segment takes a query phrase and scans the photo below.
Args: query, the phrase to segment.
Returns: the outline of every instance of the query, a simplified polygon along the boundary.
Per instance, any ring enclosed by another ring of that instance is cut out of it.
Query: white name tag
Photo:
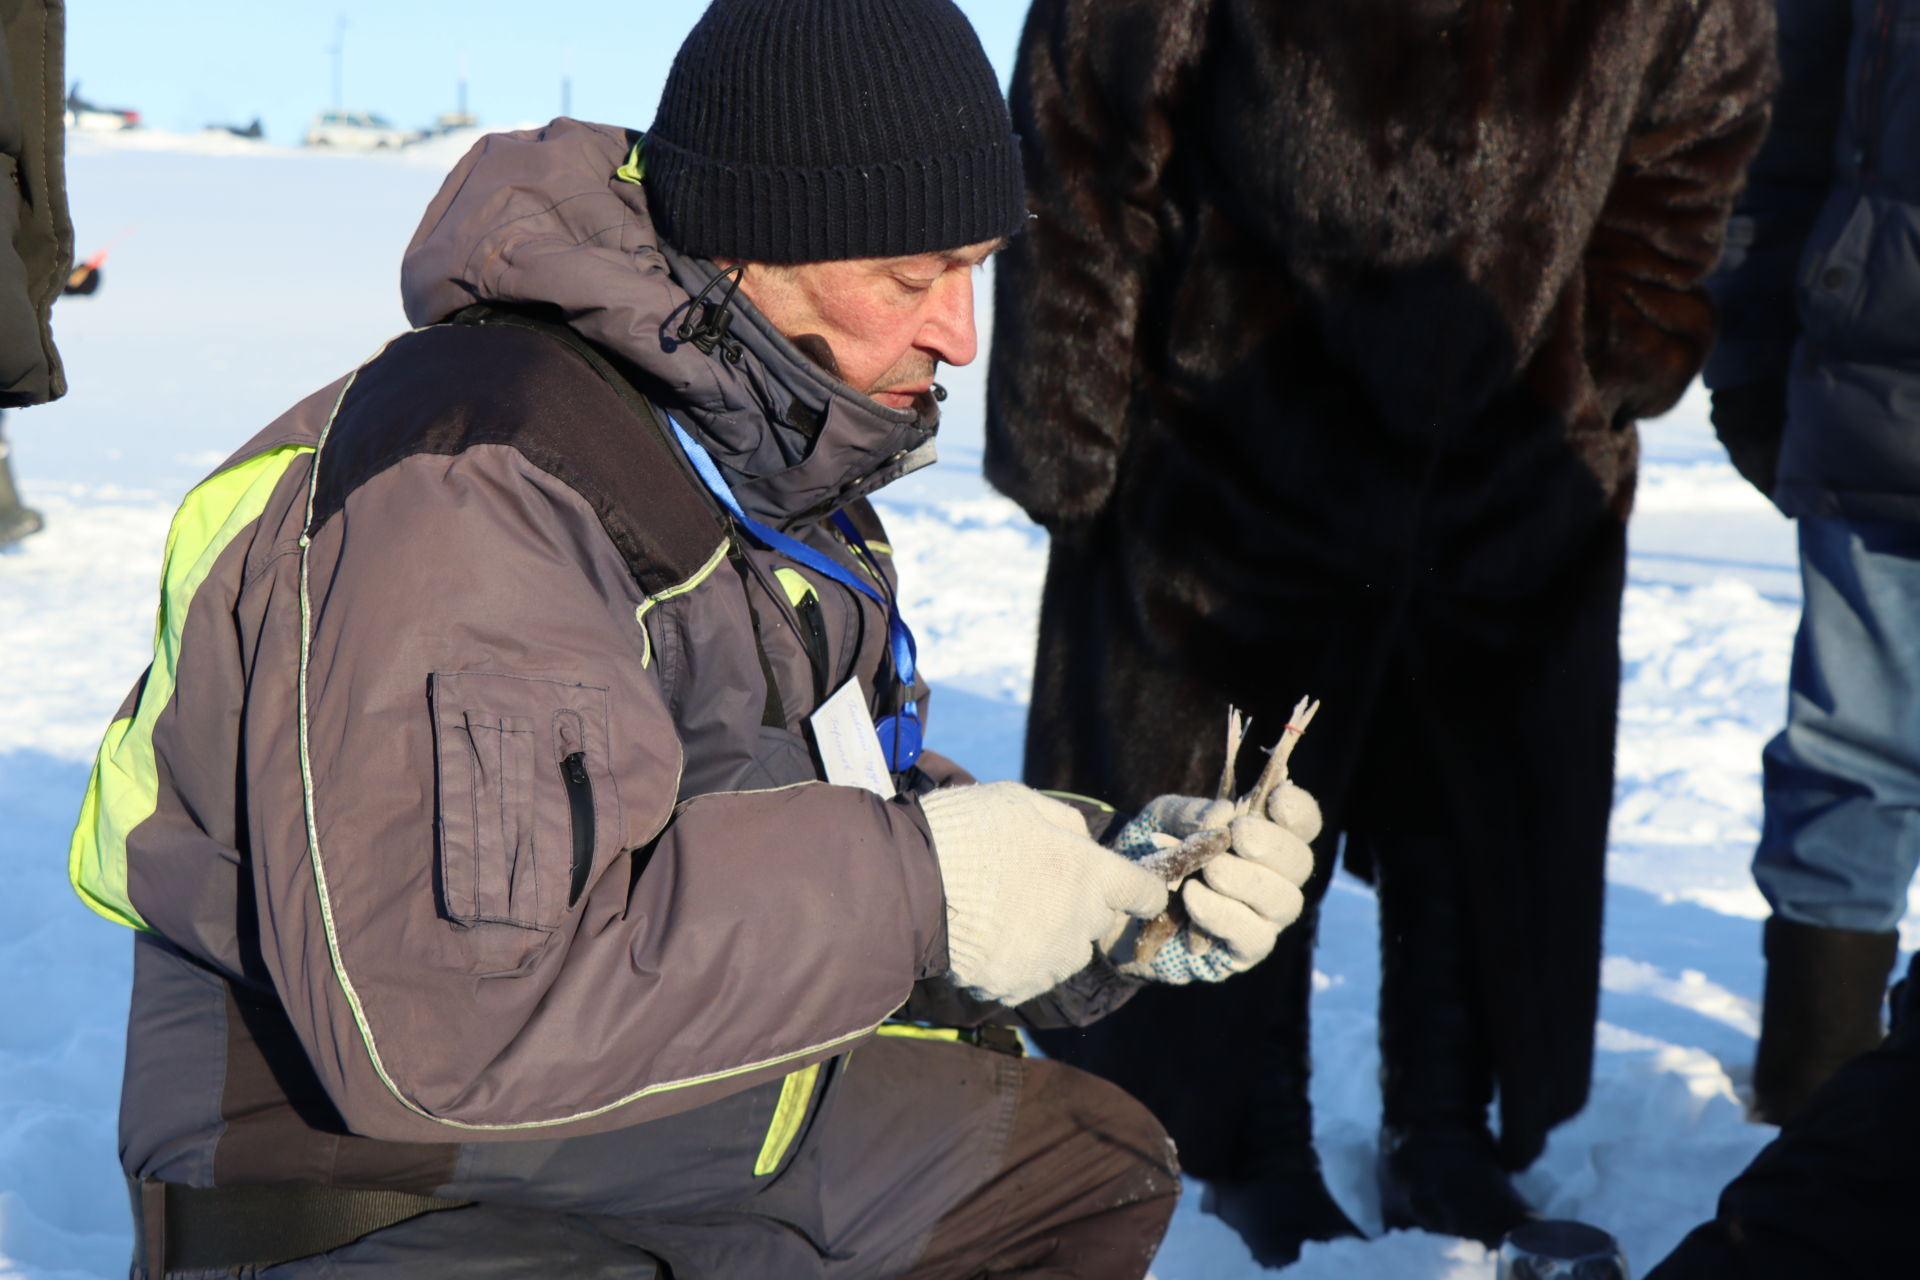
[[[862,787],[884,799],[892,799],[897,792],[885,761],[858,679],[849,680],[809,717],[809,726],[828,782],[838,785]]]

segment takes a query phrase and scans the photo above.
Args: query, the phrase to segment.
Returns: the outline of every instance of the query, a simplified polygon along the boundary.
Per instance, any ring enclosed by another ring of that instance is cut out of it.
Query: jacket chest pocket
[[[533,959],[619,845],[608,752],[606,689],[549,680],[480,673],[433,673],[429,691],[435,731],[438,876],[444,915],[463,929],[476,973],[513,972]]]

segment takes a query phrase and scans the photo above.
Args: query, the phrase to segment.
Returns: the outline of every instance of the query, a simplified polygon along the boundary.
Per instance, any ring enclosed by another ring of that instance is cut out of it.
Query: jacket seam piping
[[[643,669],[650,668],[654,654],[654,648],[646,622],[647,614],[659,603],[691,592],[713,573],[724,560],[731,546],[731,540],[723,538],[705,564],[690,577],[657,593],[647,595],[635,609],[634,616],[639,629],[642,643],[641,665]]]
[[[644,624],[645,616],[656,605],[692,591],[714,572],[724,560],[731,544],[729,539],[723,539],[709,557],[704,565],[683,581],[647,596],[635,610],[636,621]]]

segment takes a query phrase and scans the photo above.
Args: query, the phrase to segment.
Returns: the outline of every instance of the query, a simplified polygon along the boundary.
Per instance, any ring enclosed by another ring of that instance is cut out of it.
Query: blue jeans
[[[1753,865],[1754,879],[1777,915],[1807,925],[1872,932],[1891,930],[1905,913],[1907,888],[1920,858],[1920,525],[1802,518],[1798,530],[1804,589],[1803,613],[1792,658],[1788,723],[1763,751],[1764,824]]]

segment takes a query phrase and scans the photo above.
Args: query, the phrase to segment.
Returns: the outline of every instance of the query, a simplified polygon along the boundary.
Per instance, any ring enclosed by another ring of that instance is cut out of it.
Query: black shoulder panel
[[[413,454],[456,455],[478,444],[512,446],[532,465],[560,480],[590,504],[644,592],[652,593],[684,581],[704,566],[725,536],[708,500],[667,444],[657,423],[644,420],[584,358],[547,334],[511,325],[438,325],[399,337],[358,372],[334,418],[321,451],[310,535],[340,510],[353,490]]]

